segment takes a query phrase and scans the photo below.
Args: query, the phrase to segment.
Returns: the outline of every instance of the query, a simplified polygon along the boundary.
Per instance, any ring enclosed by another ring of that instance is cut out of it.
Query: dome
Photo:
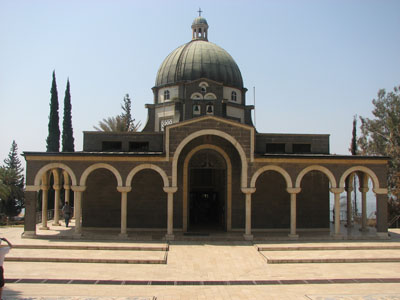
[[[197,25],[204,24],[208,25],[208,24],[205,18],[204,18],[200,16],[196,18],[195,18],[192,24],[193,25]]]
[[[168,55],[161,65],[158,71],[155,85],[160,86],[172,84],[180,82],[198,80],[196,79],[204,78],[219,82],[225,85],[238,88],[243,88],[243,82],[240,70],[233,58],[223,49],[215,44],[203,39],[196,39],[179,47]],[[198,16],[195,20],[202,18]]]

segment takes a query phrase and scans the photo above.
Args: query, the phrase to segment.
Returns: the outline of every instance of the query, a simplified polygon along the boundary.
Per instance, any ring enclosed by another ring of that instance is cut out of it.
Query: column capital
[[[49,186],[47,185],[42,185],[41,184],[40,189],[44,191],[48,191],[49,190]]]
[[[25,190],[27,192],[36,192],[40,190],[41,188],[41,186],[30,185],[26,185]]]
[[[369,188],[367,187],[361,187],[360,186],[359,191],[363,193],[364,192],[365,193],[369,191]]]
[[[386,188],[374,188],[373,191],[375,194],[386,194],[388,193],[388,189]]]
[[[74,192],[84,192],[86,190],[86,186],[82,186],[72,185],[71,188]]]
[[[53,187],[54,190],[60,190],[61,189],[61,185],[59,184],[54,184]]]
[[[242,193],[247,194],[251,194],[255,192],[256,190],[256,188],[254,187],[246,188],[248,187],[242,187],[241,189]]]
[[[291,187],[292,188],[288,188],[286,189],[288,193],[293,194],[297,194],[301,192],[301,188],[299,187],[295,188]]]
[[[169,193],[174,193],[176,192],[178,188],[176,187],[163,187],[164,192]]]
[[[352,186],[346,186],[345,189],[346,192],[352,192],[354,190]]]
[[[65,190],[67,190],[71,189],[71,185],[67,184],[63,184],[65,185],[63,186]]]
[[[339,194],[343,192],[344,192],[344,188],[342,187],[338,187],[340,188],[330,188],[330,192],[334,193],[335,194]]]
[[[117,189],[117,191],[122,193],[125,192],[126,192],[126,193],[131,191],[133,189],[129,186],[124,186],[126,187],[122,186],[118,186]]]

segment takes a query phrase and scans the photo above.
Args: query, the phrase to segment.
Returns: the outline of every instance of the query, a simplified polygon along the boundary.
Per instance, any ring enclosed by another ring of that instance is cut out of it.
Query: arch
[[[62,176],[64,180],[64,185],[68,185],[69,186],[71,185],[70,181],[70,177],[69,177],[67,172],[63,170],[62,175]]]
[[[137,166],[130,171],[127,177],[126,182],[126,186],[130,187],[132,182],[133,177],[140,171],[146,169],[151,169],[159,173],[159,174],[162,178],[164,185],[164,187],[169,187],[169,181],[165,171],[158,166],[153,164],[142,164],[138,166]]]
[[[201,93],[197,92],[193,93],[190,97],[190,98],[195,100],[198,99],[203,99],[203,95]]]
[[[318,165],[313,165],[305,168],[298,174],[295,185],[296,188],[299,188],[301,184],[301,182],[303,178],[308,172],[313,171],[319,171],[325,174],[328,178],[331,184],[332,189],[333,188],[336,188],[337,184],[336,185],[336,180],[334,176],[330,170],[325,167]]]
[[[227,225],[227,231],[231,231],[232,208],[232,164],[230,158],[225,151],[221,148],[215,145],[209,144],[204,144],[198,146],[194,148],[189,152],[185,158],[184,162],[183,173],[183,206],[183,232],[187,231],[187,221],[188,199],[188,167],[190,160],[198,151],[206,149],[210,149],[215,151],[219,153],[225,160],[227,167],[227,183],[226,181],[227,189]]]
[[[172,186],[177,186],[177,169],[178,161],[180,154],[183,149],[189,142],[198,137],[205,135],[213,135],[218,136],[225,139],[231,143],[239,153],[241,160],[241,164],[242,168],[241,173],[241,187],[247,187],[247,161],[245,153],[242,147],[236,139],[230,135],[224,132],[218,130],[212,129],[207,129],[203,130],[200,130],[193,133],[188,136],[180,143],[176,149],[173,157],[172,166]]]
[[[202,86],[209,87],[209,84],[207,82],[203,81],[199,83],[199,87],[204,87]]]
[[[377,175],[370,169],[366,167],[362,166],[355,166],[346,170],[342,175],[339,182],[339,187],[344,187],[345,185],[345,180],[347,177],[349,175],[357,171],[360,171],[366,173],[371,179],[372,180],[374,189],[379,189],[379,181]]]
[[[87,178],[91,172],[97,169],[103,168],[108,170],[112,172],[115,176],[116,177],[118,186],[122,186],[123,182],[120,174],[116,168],[108,164],[104,163],[97,163],[93,165],[92,165],[86,169],[85,170],[82,174],[81,176],[80,183],[81,186],[85,186]]]
[[[204,99],[209,100],[213,100],[217,99],[216,95],[213,93],[207,93],[206,95],[205,93]]]
[[[270,170],[275,171],[281,174],[284,178],[286,182],[287,186],[287,188],[292,188],[292,181],[290,176],[287,172],[287,171],[280,167],[275,165],[269,165],[258,169],[254,174],[251,179],[250,186],[250,188],[254,188],[257,180],[260,175],[265,172]]]
[[[68,174],[71,178],[72,185],[77,185],[77,180],[75,175],[71,168],[64,164],[60,163],[51,163],[42,167],[37,173],[34,180],[34,184],[35,186],[39,186],[42,179],[45,174],[50,170],[54,169],[59,168],[63,170],[68,173]]]

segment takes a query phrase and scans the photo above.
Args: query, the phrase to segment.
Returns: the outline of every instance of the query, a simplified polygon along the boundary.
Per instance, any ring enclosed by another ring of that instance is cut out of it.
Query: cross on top
[[[202,12],[204,12],[200,9],[202,8],[199,8],[198,13],[199,13],[199,17],[200,17]]]

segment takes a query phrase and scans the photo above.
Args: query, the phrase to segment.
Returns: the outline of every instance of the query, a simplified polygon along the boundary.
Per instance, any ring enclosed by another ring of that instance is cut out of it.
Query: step
[[[142,251],[114,250],[89,250],[85,249],[81,250],[71,249],[31,249],[18,248],[11,250],[4,261],[15,262],[52,262],[75,263],[102,263],[125,264],[167,264],[167,251],[148,251],[140,250]]]
[[[398,250],[391,249],[379,250],[374,249],[364,250],[335,250],[313,250],[291,251],[287,250],[283,251],[260,251],[259,253],[266,259],[267,263],[272,264],[306,263],[373,263],[400,262],[400,254]]]
[[[329,245],[324,244],[320,245],[316,245],[312,246],[304,245],[283,245],[285,246],[277,245],[267,245],[269,246],[261,245],[256,245],[258,251],[300,251],[323,250],[393,250],[400,249],[400,244],[390,245],[391,244],[371,245],[358,245],[354,244],[342,245]]]

